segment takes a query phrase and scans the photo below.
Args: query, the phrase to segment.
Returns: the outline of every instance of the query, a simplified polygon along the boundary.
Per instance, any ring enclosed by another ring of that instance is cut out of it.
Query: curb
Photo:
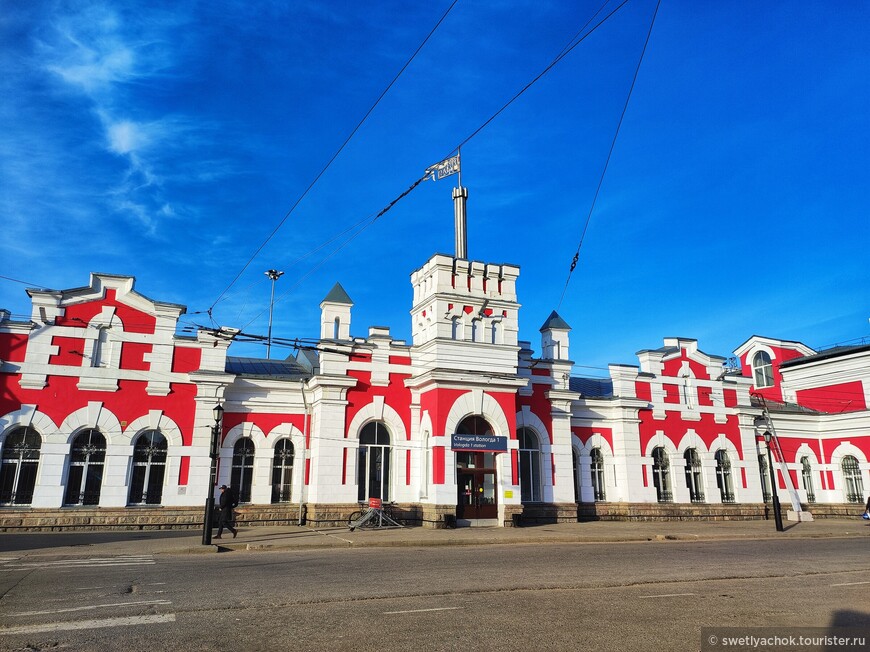
[[[323,540],[311,543],[273,542],[268,543],[244,542],[220,545],[156,550],[154,554],[192,554],[238,552],[262,552],[368,548],[393,548],[406,547],[413,548],[450,547],[470,547],[484,545],[592,544],[667,543],[714,541],[765,541],[778,539],[773,535],[745,534],[734,533],[725,535],[671,534],[638,535],[634,537],[525,537],[514,539],[490,539],[458,540],[454,539],[400,540],[378,539],[355,541],[341,539]],[[857,532],[793,535],[788,539],[830,539],[853,538],[866,534]]]

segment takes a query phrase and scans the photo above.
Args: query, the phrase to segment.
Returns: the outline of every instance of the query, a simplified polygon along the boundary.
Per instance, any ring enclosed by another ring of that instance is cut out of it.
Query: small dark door
[[[457,458],[457,518],[464,519],[494,519],[498,517],[498,510],[494,456],[492,453],[458,453]]]

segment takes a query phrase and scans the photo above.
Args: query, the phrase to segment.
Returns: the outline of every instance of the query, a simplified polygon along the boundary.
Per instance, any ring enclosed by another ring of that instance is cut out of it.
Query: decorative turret
[[[320,304],[321,310],[321,339],[350,340],[351,309],[353,302],[339,282],[337,282]]]
[[[549,360],[570,360],[569,353],[569,334],[571,327],[554,310],[540,329],[542,336],[542,359]]]

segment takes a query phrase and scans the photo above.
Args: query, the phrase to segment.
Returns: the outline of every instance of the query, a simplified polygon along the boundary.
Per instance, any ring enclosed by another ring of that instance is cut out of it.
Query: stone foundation
[[[735,520],[774,520],[771,504],[691,504],[651,503],[579,503],[577,507],[577,520],[582,521],[604,520],[623,521],[642,521],[665,520],[681,521],[692,520],[718,521]],[[803,510],[811,512],[814,519],[833,518],[860,518],[864,505],[820,504],[802,505]],[[783,513],[788,508],[787,504],[783,504]]]
[[[204,504],[202,507],[139,507],[121,508],[73,507],[54,509],[14,509],[0,508],[0,532],[55,531],[162,530],[203,529]],[[298,505],[271,505],[241,506],[235,510],[237,523],[242,527],[276,525],[294,525],[298,523]]]
[[[507,516],[508,508],[517,508],[511,511],[516,515],[511,524],[519,526],[574,522],[578,522],[578,505],[574,503],[560,503],[556,504],[540,503],[521,505],[511,505],[505,507],[507,521],[509,517]]]
[[[425,504],[421,506],[421,526],[435,529],[443,529],[456,527],[456,505],[439,505]]]
[[[678,521],[773,520],[772,508],[765,504],[692,504],[634,503],[550,504],[504,505],[504,527],[553,523],[600,520],[623,521]],[[196,530],[202,528],[203,507],[138,507],[116,508],[70,507],[57,509],[9,508],[0,508],[0,532],[56,531],[163,530]],[[299,504],[278,504],[273,505],[245,505],[236,509],[237,522],[241,527],[299,525]],[[438,529],[455,526],[456,507],[452,505],[404,504],[395,507],[394,512],[403,524]],[[303,506],[302,523],[314,527],[345,527],[350,514],[360,508],[357,503],[342,504],[311,504]],[[811,513],[813,519],[835,518],[860,520],[864,504],[809,504],[801,508]]]

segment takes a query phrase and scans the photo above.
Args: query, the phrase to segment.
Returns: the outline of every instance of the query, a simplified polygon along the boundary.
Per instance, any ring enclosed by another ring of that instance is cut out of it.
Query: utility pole
[[[272,326],[275,283],[285,272],[272,269],[265,271],[266,275],[272,282],[270,302],[269,319],[267,341],[267,359],[270,359],[271,339]]]
[[[781,506],[778,498],[777,487],[777,478],[772,459],[771,446],[772,433],[767,429],[763,434],[764,439],[767,445],[767,453],[771,484],[772,492],[772,498],[776,532],[784,532],[781,511]]]

